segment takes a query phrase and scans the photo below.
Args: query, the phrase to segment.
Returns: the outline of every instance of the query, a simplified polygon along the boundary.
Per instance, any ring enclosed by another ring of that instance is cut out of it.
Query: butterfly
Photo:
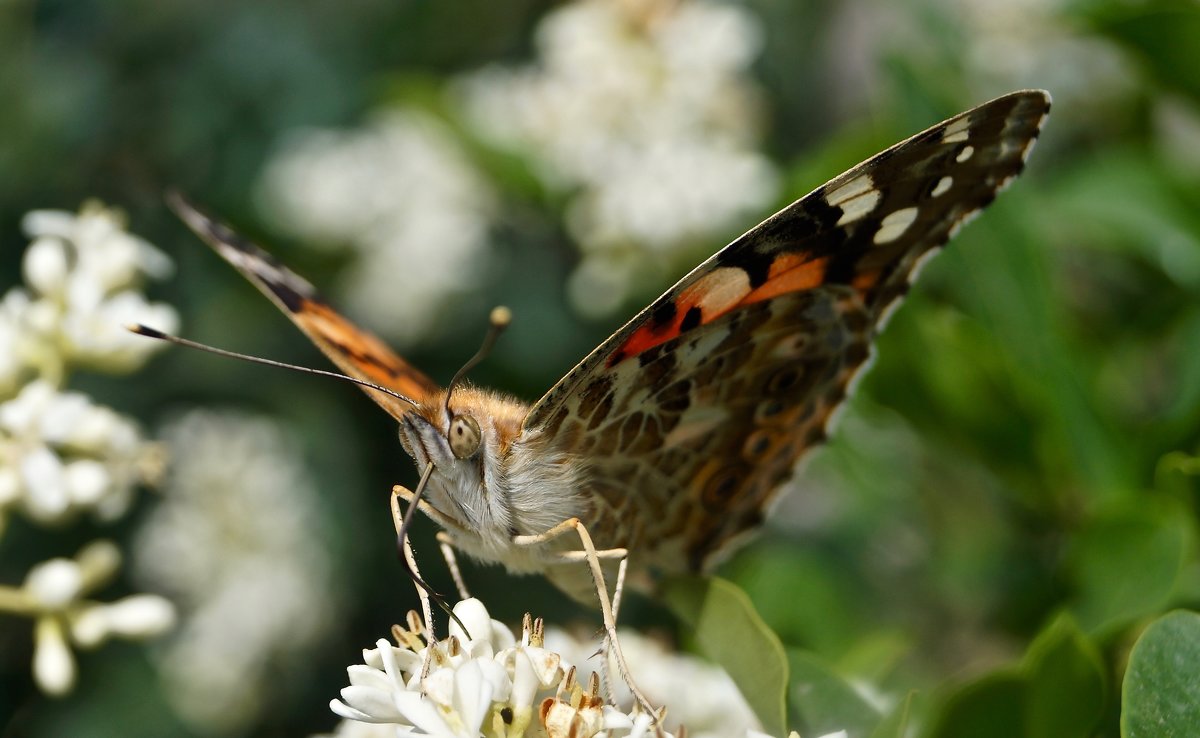
[[[872,157],[781,210],[706,260],[607,339],[531,406],[508,395],[467,385],[445,390],[371,334],[339,314],[304,280],[259,248],[177,196],[171,204],[187,224],[270,298],[347,375],[393,391],[366,390],[399,424],[401,446],[429,476],[424,510],[440,523],[457,549],[480,560],[503,564],[514,572],[542,572],[565,591],[585,601],[595,595],[583,569],[564,552],[579,547],[565,538],[542,535],[568,520],[580,520],[599,550],[626,550],[631,582],[651,583],[657,575],[704,571],[744,535],[758,528],[802,455],[825,439],[831,416],[870,356],[872,341],[925,262],[1021,171],[1051,106],[1048,92],[1027,90],[1010,93],[948,119]]]

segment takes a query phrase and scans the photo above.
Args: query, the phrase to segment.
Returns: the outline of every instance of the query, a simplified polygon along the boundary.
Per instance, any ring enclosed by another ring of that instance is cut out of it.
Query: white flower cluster
[[[30,570],[21,589],[0,587],[0,610],[35,617],[33,671],[36,683],[47,694],[60,696],[70,692],[76,680],[77,671],[71,645],[93,649],[111,637],[144,638],[166,631],[174,623],[174,610],[166,600],[153,595],[132,595],[111,603],[102,603],[85,600],[85,596],[109,583],[119,568],[121,556],[115,545],[107,541],[96,541],[82,549],[74,559],[56,558],[37,565]]]
[[[1056,104],[1067,110],[1079,108],[1090,110],[1139,94],[1137,73],[1127,54],[1102,36],[1086,33],[1080,25],[1070,22],[1069,3],[1065,0],[1021,0],[999,4],[980,0],[942,4],[949,13],[958,15],[966,27],[966,35],[972,42],[965,47],[967,68],[975,77],[998,88],[1038,85],[1054,91]]]
[[[60,525],[85,512],[107,522],[126,514],[137,486],[158,478],[161,463],[159,447],[144,440],[134,422],[81,393],[64,389],[71,369],[81,367],[124,373],[140,366],[159,345],[128,334],[123,325],[136,320],[174,331],[179,319],[172,307],[148,302],[138,289],[143,277],[168,274],[171,262],[149,244],[124,230],[121,215],[90,202],[77,215],[59,211],[35,211],[24,217],[24,229],[33,240],[23,256],[24,286],[13,287],[0,300],[0,535],[9,517],[18,512],[40,526]],[[35,619],[33,672],[36,683],[45,693],[60,696],[71,690],[77,678],[72,646],[93,648],[113,636],[143,638],[159,634],[172,625],[175,613],[168,601],[154,595],[135,595],[107,604],[85,599],[115,577],[122,556],[111,542],[99,541],[83,548],[74,559],[57,558],[32,566],[20,588],[0,584],[0,611]]]
[[[89,201],[77,215],[63,211],[33,211],[25,216],[22,227],[33,240],[24,254],[23,267],[26,286],[11,289],[0,301],[0,389],[11,393],[29,373],[36,373],[59,385],[69,365],[123,373],[133,371],[162,346],[129,333],[124,327],[131,322],[141,322],[171,333],[178,328],[178,314],[168,305],[149,302],[139,290],[145,277],[162,278],[169,275],[173,266],[167,257],[145,241],[125,231],[121,214]]]
[[[340,290],[350,308],[370,317],[393,338],[412,341],[432,329],[447,298],[469,291],[488,264],[488,231],[494,207],[493,196],[445,125],[422,112],[394,110],[380,116],[364,129],[351,131],[313,130],[296,132],[267,165],[259,190],[266,213],[278,227],[316,244],[353,246],[358,258],[346,270]]]
[[[629,714],[604,702],[599,693],[599,678],[593,673],[583,688],[573,665],[548,645],[540,622],[526,618],[520,640],[504,625],[491,619],[481,601],[470,599],[458,603],[453,610],[470,635],[452,622],[448,638],[430,643],[415,612],[409,616],[408,629],[394,628],[395,646],[381,638],[373,649],[364,650],[364,663],[348,667],[350,685],[341,691],[341,699],[330,702],[334,712],[344,718],[334,735],[346,738],[370,738],[420,736],[454,738],[673,738],[637,707]],[[690,665],[674,674],[673,695],[697,689],[703,692],[706,684],[689,681],[698,672]],[[757,731],[743,726],[718,735],[770,738]],[[577,652],[585,647],[561,634],[554,639]]]
[[[681,3],[674,0],[576,0],[546,15],[538,30],[539,61],[525,68],[488,68],[467,78],[461,85],[462,99],[473,127],[486,137],[529,158],[547,186],[572,193],[567,222],[585,257],[571,281],[571,299],[578,310],[601,316],[619,306],[631,288],[669,265],[672,251],[720,236],[737,221],[773,202],[779,176],[768,159],[755,150],[757,94],[748,70],[760,47],[760,31],[752,14],[740,6],[703,1]]]
[[[121,215],[90,202],[76,215],[58,211],[36,211],[25,216],[24,227],[33,240],[22,258],[26,285],[12,288],[0,300],[0,526],[14,508],[43,524],[63,522],[82,510],[111,521],[125,513],[137,483],[154,480],[159,464],[156,447],[143,441],[133,422],[77,393],[63,391],[70,368],[81,367],[125,373],[138,367],[163,344],[132,335],[123,327],[130,322],[143,322],[168,331],[176,330],[179,318],[170,306],[148,302],[137,289],[144,276],[162,276],[171,270],[167,257],[143,240],[122,230]]]
[[[141,581],[172,596],[181,611],[180,626],[157,655],[169,699],[180,716],[205,733],[243,732],[278,695],[278,674],[299,670],[335,618],[334,605],[339,600],[328,536],[311,473],[298,446],[272,420],[235,413],[199,410],[188,412],[162,430],[165,445],[178,450],[162,488],[162,500],[147,517],[133,541],[134,572]]]
[[[144,442],[134,422],[109,408],[97,405],[83,393],[57,390],[49,381],[38,379],[26,384],[14,398],[0,404],[0,516],[7,508],[18,507],[34,521],[47,524],[59,523],[75,510],[89,510],[102,520],[114,520],[127,512],[136,484],[157,478],[159,462],[157,448]]]
[[[670,725],[686,725],[688,738],[725,738],[743,735],[760,725],[731,678],[719,667],[690,655],[671,652],[659,642],[633,632],[621,634],[621,644],[625,659],[639,686],[652,704],[664,704],[670,707],[666,722]],[[560,654],[572,663],[579,664],[579,680],[586,681],[590,678],[588,662],[595,652],[595,645],[559,629],[548,629],[545,640],[546,647]],[[613,699],[620,705],[630,705],[634,702],[626,686],[618,680],[613,686]],[[614,663],[609,670],[610,675],[616,673]],[[679,684],[686,684],[688,689],[680,689]]]

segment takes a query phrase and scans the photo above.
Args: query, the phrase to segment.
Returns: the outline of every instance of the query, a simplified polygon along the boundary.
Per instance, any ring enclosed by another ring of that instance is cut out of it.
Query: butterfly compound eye
[[[470,415],[458,415],[453,418],[450,424],[448,441],[452,452],[457,459],[465,459],[477,452],[481,442],[481,434],[478,422]]]

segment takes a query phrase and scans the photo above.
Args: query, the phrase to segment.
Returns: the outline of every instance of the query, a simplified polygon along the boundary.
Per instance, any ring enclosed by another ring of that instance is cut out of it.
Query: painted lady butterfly
[[[922,263],[1020,172],[1051,105],[1046,91],[1017,91],[962,113],[880,153],[785,208],[705,261],[591,353],[532,407],[505,395],[465,385],[448,393],[381,342],[334,311],[309,284],[252,244],[176,197],[171,203],[187,224],[271,298],[346,374],[396,391],[402,398],[370,389],[367,393],[400,423],[400,442],[422,471],[433,464],[423,509],[443,526],[458,550],[519,572],[543,572],[570,594],[586,600],[596,596],[571,540],[547,533],[569,519],[581,520],[599,549],[626,549],[633,581],[650,582],[653,574],[702,570],[740,534],[755,530],[803,452],[824,440],[830,416],[845,397],[888,313],[904,295]]]

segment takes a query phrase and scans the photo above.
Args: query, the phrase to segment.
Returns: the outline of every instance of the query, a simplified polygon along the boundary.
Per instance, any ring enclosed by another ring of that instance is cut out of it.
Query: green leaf
[[[814,654],[800,651],[791,651],[788,658],[793,678],[788,693],[792,713],[801,735],[819,735],[846,729],[849,738],[866,738],[880,723],[880,714],[857,690]]]
[[[744,592],[728,581],[714,577],[685,576],[668,579],[664,584],[665,601],[676,616],[693,630],[696,642],[703,653],[724,668],[737,685],[763,726],[765,732],[779,736],[786,735],[785,700],[788,678],[788,660],[779,639],[765,624]]]
[[[847,590],[846,578],[837,576],[838,567],[817,553],[779,544],[764,543],[742,553],[725,572],[751,597],[764,621],[786,644],[802,644],[807,648],[826,655],[839,654],[853,644],[858,623],[849,603],[853,602],[855,594]],[[804,599],[798,603],[794,592],[804,592]]]
[[[1103,665],[1097,650],[1069,616],[1062,615],[1046,627],[1032,643],[1020,668],[997,671],[965,686],[949,697],[930,734],[931,738],[970,736],[974,738],[1088,738],[1103,714],[1106,693]]]
[[[1070,616],[1063,614],[1041,632],[1030,647],[1025,660],[1026,683],[1025,708],[1027,735],[1031,738],[1086,738],[1103,715],[1106,688],[1103,663],[1095,645],[1083,634]]]
[[[966,686],[951,696],[929,734],[929,738],[961,738],[966,735],[975,738],[1012,738],[1025,735],[1024,716],[1025,679],[1020,673],[1013,671],[1003,671],[994,673]]]
[[[1186,514],[1175,510],[1132,510],[1117,514],[1110,514],[1094,521],[1079,535],[1072,553],[1078,594],[1072,611],[1085,631],[1093,634],[1106,632],[1135,620],[1161,611],[1167,604],[1183,567],[1190,536]]]
[[[1150,625],[1137,640],[1131,653],[1123,684],[1123,706],[1121,718],[1121,735],[1125,738],[1183,738],[1195,735],[1200,722],[1200,614],[1186,611],[1175,611],[1164,616]]]

